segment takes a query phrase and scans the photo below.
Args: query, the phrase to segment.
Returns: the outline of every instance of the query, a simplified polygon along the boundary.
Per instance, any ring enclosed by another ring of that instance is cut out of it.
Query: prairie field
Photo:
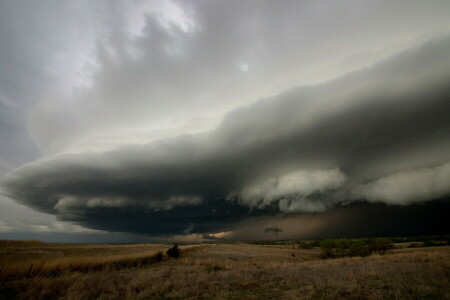
[[[158,244],[109,245],[101,244],[52,244],[35,241],[0,241],[0,299],[235,299],[450,299],[450,247],[410,248],[393,249],[384,255],[373,254],[366,257],[350,257],[331,259],[320,259],[320,248],[304,249],[287,244],[248,244],[242,243],[186,245],[180,246],[180,258],[171,258],[165,253],[172,245]]]

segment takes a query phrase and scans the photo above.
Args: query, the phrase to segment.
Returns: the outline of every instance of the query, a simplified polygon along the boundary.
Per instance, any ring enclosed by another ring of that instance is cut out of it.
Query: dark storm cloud
[[[343,206],[323,213],[309,213],[298,215],[270,217],[259,217],[237,226],[226,236],[227,239],[241,241],[268,240],[268,235],[261,235],[261,227],[269,225],[273,228],[283,229],[276,238],[281,240],[292,239],[313,239],[345,237],[349,238],[426,235],[439,234],[448,234],[450,227],[448,220],[450,216],[450,199],[446,197],[439,200],[409,205],[387,205],[383,203],[372,204],[366,203],[355,203],[347,206]]]
[[[397,189],[409,189],[409,193],[402,194],[395,203],[402,204],[429,200],[449,194],[450,173],[449,169],[450,105],[450,38],[443,38],[432,41],[418,48],[403,52],[388,60],[366,69],[324,84],[297,88],[233,111],[228,114],[218,128],[207,133],[181,136],[140,145],[127,145],[111,151],[60,154],[40,159],[15,170],[2,178],[2,186],[8,196],[35,209],[56,215],[60,220],[68,220],[90,228],[158,235],[218,232],[227,230],[239,222],[255,216],[283,213],[324,211],[333,207],[355,201],[390,202]],[[414,158],[406,165],[386,164],[395,158],[410,155]],[[379,190],[387,187],[392,191],[387,195]],[[433,153],[433,162],[430,158],[422,153]],[[413,149],[426,149],[421,152]]]
[[[309,233],[309,238],[317,237],[321,238],[338,237],[365,237],[398,236],[427,235],[434,234],[448,234],[450,227],[448,220],[450,216],[450,198],[446,197],[434,201],[409,205],[408,206],[396,205],[387,205],[383,203],[371,204],[364,203],[352,205],[338,209],[322,216],[316,215],[317,218],[322,218],[324,222],[323,227],[319,230],[313,233]]]

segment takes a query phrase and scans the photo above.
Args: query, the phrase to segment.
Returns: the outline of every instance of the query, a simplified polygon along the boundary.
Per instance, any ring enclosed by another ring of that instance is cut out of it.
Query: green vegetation
[[[208,266],[207,269],[208,272],[215,272],[223,270],[225,270],[225,268],[221,266],[215,265],[210,265],[212,266]]]
[[[320,246],[321,248],[321,258],[331,258],[348,257],[359,256],[364,257],[369,255],[375,253],[382,255],[386,254],[389,250],[394,248],[390,239],[384,238],[376,238],[372,239],[357,240],[343,239],[327,239],[322,241]]]
[[[450,246],[450,235],[434,235],[430,236],[395,237],[383,238],[389,240],[393,247],[398,248],[410,248],[427,247]],[[382,245],[376,245],[384,239],[376,238],[368,238],[345,239],[331,239],[338,244],[338,248],[351,248],[351,253],[360,253],[364,254],[363,248],[369,248],[369,253],[378,253],[387,251],[388,250],[377,249]],[[325,244],[329,242],[330,239],[326,239],[322,240],[303,240],[299,241],[291,240],[282,240],[260,241],[251,242],[250,244],[258,245],[277,246],[291,246],[295,248],[308,250],[316,248],[321,248],[323,242],[328,240]],[[353,256],[366,256],[364,255],[350,255]]]

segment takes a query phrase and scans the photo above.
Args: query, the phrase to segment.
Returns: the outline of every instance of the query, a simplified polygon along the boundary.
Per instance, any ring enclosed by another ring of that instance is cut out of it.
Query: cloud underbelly
[[[297,88],[228,113],[217,128],[209,132],[140,144],[120,145],[115,150],[92,152],[86,151],[56,154],[20,167],[2,178],[2,188],[8,196],[28,206],[92,228],[165,235],[186,232],[220,232],[250,217],[283,213],[320,212],[351,201],[383,202],[390,204],[405,204],[429,200],[449,194],[449,172],[450,150],[445,143],[436,143],[450,138],[449,98],[450,90],[450,39],[444,38],[403,53],[375,66],[321,85]],[[380,166],[395,155],[409,154],[415,146],[425,148],[430,145],[445,145],[431,149],[439,154],[440,160],[433,165],[417,166],[416,162],[426,162],[419,153],[395,175],[388,171],[399,168],[372,168],[378,161]]]
[[[312,194],[322,194],[339,189],[345,182],[347,178],[339,169],[331,169],[329,170],[301,170],[288,173],[277,177],[273,177],[246,187],[240,192],[229,195],[229,199],[235,198],[243,205],[255,208],[263,208],[275,204],[281,212],[319,212],[324,211],[328,208],[333,206],[332,203],[328,203],[326,198],[322,197],[322,199],[316,200],[312,199]]]

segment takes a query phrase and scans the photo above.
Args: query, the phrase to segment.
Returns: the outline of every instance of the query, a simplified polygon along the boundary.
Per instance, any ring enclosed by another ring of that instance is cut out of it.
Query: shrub
[[[367,246],[361,241],[354,241],[350,244],[349,249],[348,257],[349,256],[360,256],[364,257],[370,255],[371,253]]]
[[[414,242],[409,244],[408,248],[415,248],[422,247],[422,244],[418,242]]]
[[[378,238],[374,239],[356,240],[342,239],[338,239],[334,240],[330,239],[323,240],[321,243],[321,258],[333,258],[344,257],[361,256],[363,257],[375,253],[382,255],[386,254],[393,246],[390,239],[385,238]]]
[[[180,249],[179,249],[177,244],[176,243],[173,247],[167,250],[167,254],[169,257],[178,258],[180,255]]]
[[[321,244],[321,257],[324,258],[335,258],[336,256],[335,252],[336,244],[335,240],[329,239],[325,239],[327,240],[323,240]]]
[[[306,242],[299,242],[298,244],[299,248],[306,249],[311,249],[314,247],[310,244],[312,243]]]
[[[209,266],[207,268],[208,273],[209,272],[215,272],[223,270],[225,270],[225,268],[221,266],[213,265]]]
[[[385,238],[374,238],[376,239],[371,239],[368,244],[368,245],[370,252],[374,252],[378,254],[382,255],[386,254],[389,250],[393,248],[393,246],[390,239]]]

